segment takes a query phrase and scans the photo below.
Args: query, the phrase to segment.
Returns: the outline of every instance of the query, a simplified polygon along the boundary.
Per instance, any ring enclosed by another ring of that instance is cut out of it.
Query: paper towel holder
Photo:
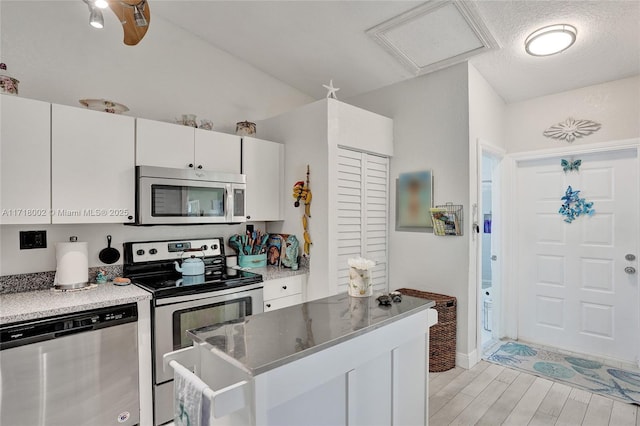
[[[77,236],[71,236],[68,243],[56,243],[56,258],[57,264],[53,287],[57,290],[68,290],[79,289],[89,287],[88,272],[87,242],[78,242]],[[60,249],[60,245],[65,245],[66,249]],[[69,250],[72,245],[73,249]],[[75,247],[76,243],[79,246]]]

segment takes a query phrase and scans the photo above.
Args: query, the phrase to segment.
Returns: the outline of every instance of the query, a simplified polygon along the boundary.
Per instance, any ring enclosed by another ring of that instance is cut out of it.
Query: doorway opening
[[[501,280],[501,230],[502,226],[501,217],[501,170],[502,154],[481,146],[481,155],[479,159],[479,232],[480,238],[478,250],[478,262],[479,266],[478,281],[478,295],[479,311],[478,329],[479,348],[483,354],[494,345],[499,337],[498,327],[500,318]]]

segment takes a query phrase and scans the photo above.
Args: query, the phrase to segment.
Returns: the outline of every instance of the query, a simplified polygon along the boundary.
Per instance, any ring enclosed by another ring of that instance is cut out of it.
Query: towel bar
[[[244,380],[218,390],[214,391],[204,382],[207,386],[203,391],[203,397],[208,398],[211,402],[211,416],[214,418],[220,418],[233,413],[246,407],[248,399],[248,381]],[[202,381],[202,379],[174,359],[169,359],[165,355],[165,362],[179,374],[185,377]]]

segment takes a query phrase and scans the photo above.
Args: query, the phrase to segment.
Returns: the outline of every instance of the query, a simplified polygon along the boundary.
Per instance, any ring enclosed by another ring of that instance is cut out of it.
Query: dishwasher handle
[[[59,332],[54,333],[53,338],[57,338],[79,333],[92,330],[95,328],[93,325],[87,325],[89,326],[84,326],[61,331]]]

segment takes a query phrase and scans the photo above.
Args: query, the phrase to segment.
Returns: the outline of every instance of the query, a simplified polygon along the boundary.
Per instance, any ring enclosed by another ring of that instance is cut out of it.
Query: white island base
[[[437,323],[437,312],[425,306],[384,322],[358,328],[338,341],[326,340],[323,347],[305,355],[305,349],[299,350],[295,356],[255,368],[250,367],[251,362],[240,362],[248,337],[230,329],[216,335],[218,342],[226,333],[226,351],[219,351],[205,340],[195,341],[195,347],[165,355],[165,363],[176,360],[182,365],[195,367],[195,373],[214,391],[207,393],[212,401],[211,425],[275,425],[279,426],[328,425],[428,425],[428,357],[429,327]],[[308,313],[302,326],[309,331],[318,325],[308,319]],[[275,344],[292,324],[288,323],[279,327],[281,334],[273,338]],[[261,314],[254,319],[280,321],[283,318],[260,318]],[[261,339],[266,341],[269,337],[262,334]],[[297,345],[306,343],[297,339]]]

